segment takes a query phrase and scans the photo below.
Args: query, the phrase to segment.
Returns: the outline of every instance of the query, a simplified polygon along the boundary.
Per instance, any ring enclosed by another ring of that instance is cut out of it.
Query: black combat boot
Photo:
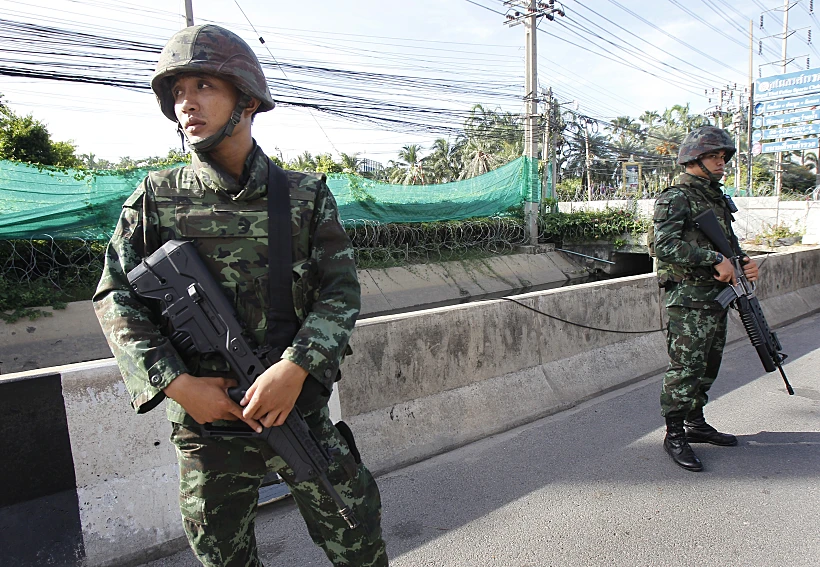
[[[688,470],[696,472],[701,471],[703,467],[702,463],[695,454],[687,441],[686,434],[684,430],[684,421],[680,418],[672,418],[666,417],[667,432],[664,442],[664,448],[676,464]]]
[[[733,435],[719,432],[713,427],[706,423],[702,408],[691,412],[684,422],[687,441],[691,443],[708,443],[720,446],[733,446],[737,445],[737,438]]]

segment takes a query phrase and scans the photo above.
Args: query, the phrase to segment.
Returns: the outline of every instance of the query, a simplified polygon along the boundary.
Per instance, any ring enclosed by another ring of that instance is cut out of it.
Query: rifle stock
[[[734,267],[737,283],[728,287],[717,296],[716,300],[724,309],[732,306],[738,310],[740,317],[751,343],[756,350],[766,372],[773,372],[776,368],[780,372],[789,395],[793,395],[794,391],[787,378],[782,365],[787,356],[782,351],[782,347],[776,334],[771,331],[755,294],[755,286],[747,280],[742,268],[739,250],[735,250],[725,235],[713,210],[707,210],[694,218],[695,226],[704,233],[707,237],[724,256],[730,259]]]
[[[267,366],[245,337],[233,307],[200,258],[192,242],[171,239],[126,275],[136,294],[141,297],[160,301],[163,306],[162,314],[167,317],[174,331],[188,336],[199,353],[218,353],[228,362],[238,382],[238,387],[229,389],[229,396],[238,403],[257,377],[265,371]],[[319,444],[297,407],[293,407],[283,426],[265,428],[258,434],[247,426],[243,429],[214,427],[209,424],[203,425],[203,436],[251,436],[263,438],[293,471],[296,483],[316,477],[337,504],[340,513],[352,529],[359,525],[352,512],[334,489],[326,474],[332,458],[329,452]]]

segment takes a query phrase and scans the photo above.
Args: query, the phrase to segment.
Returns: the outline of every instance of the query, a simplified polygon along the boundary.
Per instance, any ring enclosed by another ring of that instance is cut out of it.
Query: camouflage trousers
[[[361,525],[351,530],[340,515],[334,502],[322,487],[313,480],[295,483],[292,471],[267,443],[259,439],[239,437],[202,437],[199,429],[175,424],[171,438],[177,450],[180,472],[180,505],[185,533],[195,554],[205,567],[259,567],[263,565],[258,555],[254,525],[257,511],[258,489],[268,471],[277,472],[287,484],[314,542],[323,549],[335,566],[379,567],[388,565],[386,547],[381,535],[381,499],[375,480],[364,465],[356,462],[345,440],[330,420],[328,409],[324,408],[304,417],[320,444],[339,451],[327,473],[329,480],[354,513]]]
[[[667,306],[669,320],[667,331],[667,345],[670,362],[664,378],[660,400],[663,417],[685,418],[688,414],[705,406],[708,400],[708,393],[718,374],[726,341],[727,321],[727,311],[681,307],[677,306]]]

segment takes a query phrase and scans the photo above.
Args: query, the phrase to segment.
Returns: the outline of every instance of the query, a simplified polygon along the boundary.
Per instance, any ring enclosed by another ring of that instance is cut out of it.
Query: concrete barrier
[[[512,301],[497,300],[372,319],[358,324],[352,340],[354,354],[345,364],[345,377],[339,388],[342,415],[355,432],[365,461],[375,472],[385,472],[555,412],[662,370],[666,365],[661,296],[653,276],[646,275],[520,295]],[[3,536],[3,565],[59,564],[91,567],[140,563],[184,546],[178,509],[176,464],[162,407],[142,417],[133,413],[112,359],[0,376],[0,437],[5,454],[21,457],[1,460],[0,532]],[[820,310],[820,249],[770,255],[763,263],[760,294],[769,321],[778,326]],[[738,321],[733,317],[729,338],[746,340]],[[53,482],[45,482],[47,467],[59,472]]]
[[[475,299],[563,285],[569,280],[587,276],[586,271],[557,252],[548,251],[540,254],[516,254],[477,260],[456,261],[380,269],[363,269],[358,272],[362,288],[362,309],[360,318],[404,312],[421,308],[462,303]],[[96,318],[90,301],[72,302],[63,310],[41,308],[46,315],[32,321],[25,319],[9,324],[0,321],[0,375],[110,357],[111,353]]]

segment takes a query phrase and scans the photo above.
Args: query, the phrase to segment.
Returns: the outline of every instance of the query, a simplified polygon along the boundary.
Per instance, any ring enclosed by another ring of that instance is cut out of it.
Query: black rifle
[[[261,351],[255,351],[243,334],[243,330],[234,310],[221,288],[211,276],[192,243],[187,241],[170,240],[127,274],[128,282],[140,297],[162,301],[162,314],[167,318],[176,334],[187,335],[198,353],[218,353],[227,361],[237,378],[238,387],[228,389],[228,395],[238,404],[256,378],[266,370],[267,366],[260,357]],[[262,437],[293,470],[296,483],[316,477],[338,506],[340,514],[352,529],[358,526],[357,518],[335,490],[326,475],[332,458],[328,450],[318,443],[298,408],[294,406],[283,425],[264,429],[260,434],[246,426],[242,428],[217,428],[207,423],[203,428],[203,435]]]
[[[707,210],[694,218],[695,226],[704,233],[711,242],[717,247],[721,254],[733,263],[737,284],[731,284],[719,294],[716,300],[724,309],[733,306],[738,312],[751,342],[757,352],[766,372],[773,372],[776,368],[780,372],[789,395],[795,394],[781,364],[788,356],[782,352],[782,347],[776,334],[770,330],[755,293],[756,286],[746,278],[742,268],[740,251],[736,249],[726,237],[713,210]]]

